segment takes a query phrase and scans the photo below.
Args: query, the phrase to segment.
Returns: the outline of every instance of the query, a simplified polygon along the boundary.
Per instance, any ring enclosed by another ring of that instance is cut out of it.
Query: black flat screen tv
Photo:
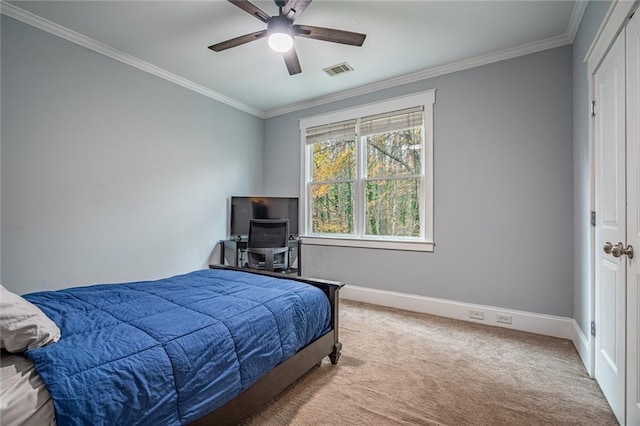
[[[230,234],[232,237],[243,236],[247,236],[249,232],[249,219],[289,219],[290,233],[293,237],[298,236],[298,197],[258,197],[232,196],[230,204]]]

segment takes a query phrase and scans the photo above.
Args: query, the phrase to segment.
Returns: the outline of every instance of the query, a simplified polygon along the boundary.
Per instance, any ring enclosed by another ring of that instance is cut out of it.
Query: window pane
[[[420,237],[420,178],[407,178],[405,179],[394,179],[370,181],[366,181],[366,234],[378,236],[393,236]]]
[[[342,182],[344,183],[326,184],[310,184],[311,191],[312,233],[331,234],[352,234],[354,229],[353,198],[353,182]]]
[[[355,140],[339,139],[312,144],[313,156],[312,161],[313,165],[312,174],[312,180],[317,182],[322,181],[347,180],[355,178]]]
[[[421,173],[422,149],[422,127],[415,127],[410,129],[378,134],[367,136],[367,177],[379,177],[405,175],[416,175]]]

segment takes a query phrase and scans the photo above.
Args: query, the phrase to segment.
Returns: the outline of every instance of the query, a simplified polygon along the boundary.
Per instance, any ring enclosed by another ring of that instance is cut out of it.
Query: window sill
[[[409,251],[422,252],[434,252],[435,243],[422,241],[397,241],[366,239],[341,238],[331,237],[306,236],[300,236],[304,245],[311,245],[332,246],[360,248]]]

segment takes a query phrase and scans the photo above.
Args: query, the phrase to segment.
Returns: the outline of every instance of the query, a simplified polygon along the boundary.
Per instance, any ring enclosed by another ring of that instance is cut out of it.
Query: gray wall
[[[585,12],[573,45],[573,154],[574,174],[573,178],[574,204],[574,245],[575,249],[573,295],[574,318],[584,333],[588,335],[590,316],[589,295],[590,291],[589,274],[589,252],[588,237],[590,232],[589,177],[590,166],[588,133],[590,116],[589,106],[587,65],[583,60],[610,5],[610,1],[590,1]]]
[[[262,151],[263,122],[259,119],[2,16],[2,121],[0,168],[0,276],[4,284],[20,292],[82,284],[160,277],[205,266],[216,240],[225,235],[227,195],[267,192],[273,195],[299,194],[299,118],[427,89],[437,88],[435,111],[435,218],[436,252],[430,254],[359,249],[305,247],[305,272],[357,285],[522,310],[575,317],[584,331],[588,326],[587,292],[588,171],[586,66],[581,62],[610,2],[590,2],[573,45],[403,86],[266,120],[263,131],[267,150]],[[572,259],[569,240],[578,248]],[[573,147],[569,143],[574,122]]]
[[[113,282],[157,278],[205,267],[217,240],[226,235],[227,197],[232,194],[259,193],[263,191],[263,120],[232,108],[9,18],[2,16],[2,106],[1,207],[2,283],[19,293],[100,282]]]
[[[305,275],[340,280],[353,285],[540,313],[572,317],[573,252],[572,133],[572,47],[567,46],[422,81],[364,96],[268,119],[265,130],[265,188],[268,193],[299,193],[300,151],[299,118],[428,89],[437,89],[434,120],[435,178],[435,253],[424,253],[331,247],[306,246],[303,250]]]

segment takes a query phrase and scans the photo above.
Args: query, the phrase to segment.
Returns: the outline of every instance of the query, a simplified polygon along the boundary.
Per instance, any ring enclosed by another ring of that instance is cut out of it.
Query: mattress
[[[222,270],[203,270],[158,281],[100,285],[28,294],[23,297],[38,306],[60,327],[62,337],[58,343],[27,351],[26,356],[33,361],[53,400],[58,424],[187,424],[218,408],[246,389],[268,371],[314,340],[330,331],[330,305],[322,290],[298,282],[242,272]]]

